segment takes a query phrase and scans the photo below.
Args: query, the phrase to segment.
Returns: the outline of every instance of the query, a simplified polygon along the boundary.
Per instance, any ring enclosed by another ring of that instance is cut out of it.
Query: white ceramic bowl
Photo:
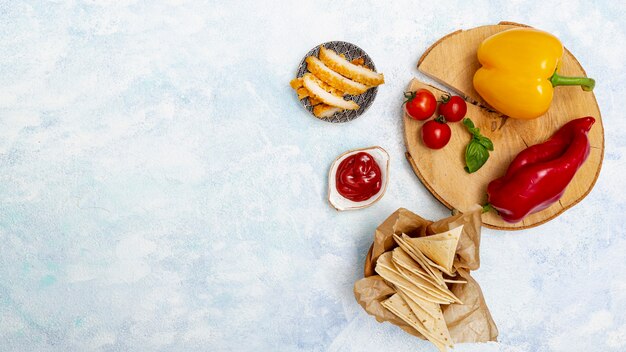
[[[374,146],[373,147],[351,150],[340,155],[331,165],[328,178],[328,199],[330,204],[338,211],[362,209],[372,205],[382,198],[386,190],[388,181],[389,167],[389,155],[382,147]],[[381,188],[378,193],[365,201],[357,202],[352,201],[342,196],[338,191],[336,185],[336,177],[337,169],[341,162],[348,157],[359,152],[366,152],[372,156],[380,168],[381,172]]]

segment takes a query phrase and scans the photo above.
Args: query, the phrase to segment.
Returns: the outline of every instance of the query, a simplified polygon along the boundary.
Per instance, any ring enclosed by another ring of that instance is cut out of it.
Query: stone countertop
[[[379,324],[356,304],[351,287],[362,274],[362,264],[376,226],[398,207],[405,207],[429,219],[443,218],[450,213],[430,195],[414,175],[404,157],[400,108],[403,89],[416,72],[416,61],[428,46],[450,31],[508,20],[531,25],[556,34],[598,83],[595,91],[604,119],[606,146],[603,169],[595,187],[585,200],[546,225],[519,232],[483,231],[481,270],[475,272],[500,333],[498,343],[457,345],[454,351],[626,351],[626,265],[625,196],[626,119],[624,115],[626,6],[619,2],[562,1],[396,2],[357,1],[343,2],[219,2],[173,1],[17,1],[0,4],[0,351],[366,351],[435,351],[434,347],[387,323]],[[315,45],[330,40],[345,40],[363,47],[387,79],[370,110],[355,121],[338,125],[318,121],[302,109],[288,84],[304,54]],[[373,208],[339,214],[326,202],[327,170],[333,159],[345,150],[379,144],[391,154],[390,181],[386,195]]]

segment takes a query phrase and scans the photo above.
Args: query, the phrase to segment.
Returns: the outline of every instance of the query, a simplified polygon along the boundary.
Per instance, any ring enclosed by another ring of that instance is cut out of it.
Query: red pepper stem
[[[560,86],[580,86],[585,91],[592,91],[595,86],[595,80],[591,78],[585,77],[573,77],[561,76],[555,71],[553,75],[549,79],[553,87]]]
[[[486,204],[482,206],[482,213],[486,213],[494,209],[490,203],[486,203]]]

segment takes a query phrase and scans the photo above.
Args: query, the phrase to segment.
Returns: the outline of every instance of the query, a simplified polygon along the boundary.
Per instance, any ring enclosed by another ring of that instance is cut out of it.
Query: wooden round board
[[[482,133],[493,141],[495,148],[486,164],[474,174],[464,172],[464,151],[471,137],[462,123],[450,123],[452,137],[448,145],[440,150],[430,150],[422,144],[419,135],[422,122],[404,116],[404,136],[407,149],[406,155],[413,169],[422,182],[436,198],[449,208],[464,212],[475,204],[483,204],[487,202],[486,187],[490,181],[503,175],[510,162],[517,154],[528,146],[543,142],[568,121],[585,116],[592,116],[597,120],[589,134],[591,149],[589,157],[573,179],[560,201],[544,210],[528,216],[521,222],[513,224],[505,222],[494,211],[483,214],[483,224],[490,228],[505,230],[517,230],[537,226],[554,218],[583,199],[593,187],[600,171],[604,149],[604,135],[600,111],[593,93],[584,91],[579,87],[556,87],[551,109],[543,116],[533,120],[520,120],[508,118],[490,110],[474,89],[472,82],[473,75],[480,66],[475,51],[484,39],[498,32],[523,25],[503,21],[497,25],[490,25],[454,32],[442,38],[428,49],[419,60],[418,69],[442,85],[443,90],[413,79],[409,85],[409,90],[424,88],[431,90],[437,98],[448,91],[462,96],[469,102],[467,115],[480,129]],[[559,72],[568,76],[586,76],[585,72],[574,56],[566,49]]]

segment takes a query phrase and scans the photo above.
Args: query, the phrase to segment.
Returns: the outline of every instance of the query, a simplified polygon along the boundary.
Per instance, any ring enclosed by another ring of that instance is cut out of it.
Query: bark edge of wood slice
[[[517,120],[504,117],[490,108],[473,88],[472,79],[475,72],[480,66],[476,56],[477,45],[491,35],[507,29],[528,26],[511,22],[501,22],[496,25],[488,25],[465,30],[457,30],[443,37],[428,48],[419,60],[417,67],[419,71],[441,84],[440,88],[413,79],[407,87],[411,90],[422,88],[429,89],[437,98],[444,93],[451,93],[463,96],[469,103],[467,117],[471,118],[484,135],[492,139],[495,148],[486,164],[474,174],[467,174],[464,170],[464,152],[470,136],[461,123],[451,123],[452,137],[448,145],[441,150],[430,150],[421,144],[419,130],[423,122],[412,120],[404,113],[404,139],[407,150],[406,157],[417,176],[434,197],[450,209],[465,211],[473,204],[483,204],[487,201],[486,188],[488,183],[503,174],[514,157],[528,146],[543,142],[568,121],[585,116],[592,116],[597,120],[589,134],[591,148],[590,155],[567,188],[561,200],[542,211],[529,215],[521,222],[513,224],[505,222],[495,212],[483,213],[483,225],[489,228],[501,230],[520,230],[535,227],[553,219],[585,198],[595,184],[602,165],[604,150],[604,134],[601,114],[593,92],[585,92],[579,87],[557,87],[551,107],[545,115],[533,120]],[[560,73],[571,76],[586,76],[584,69],[566,48]]]

